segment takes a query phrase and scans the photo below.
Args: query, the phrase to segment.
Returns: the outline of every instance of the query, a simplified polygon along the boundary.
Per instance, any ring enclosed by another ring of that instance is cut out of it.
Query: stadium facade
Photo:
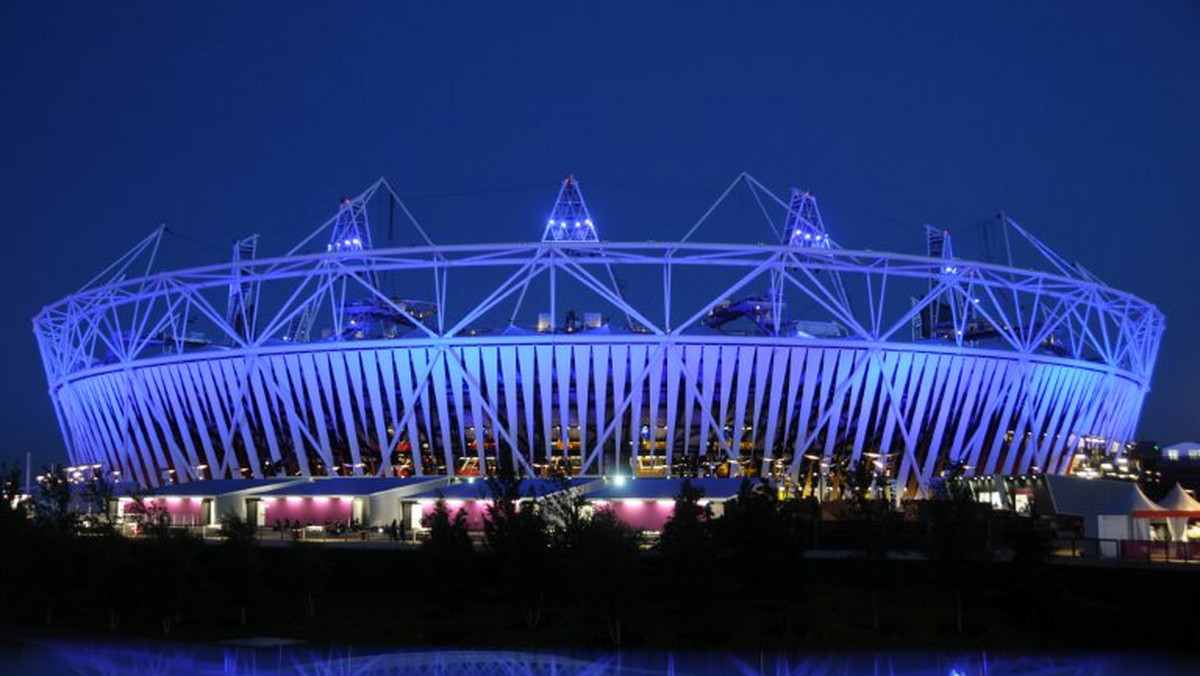
[[[938,475],[1067,472],[1074,454],[1088,444],[1119,447],[1133,436],[1165,322],[1157,308],[1068,262],[1008,217],[993,219],[1006,251],[1005,263],[955,258],[948,233],[925,227],[923,255],[843,249],[828,235],[812,194],[796,190],[784,201],[743,173],[681,239],[655,242],[602,242],[576,181],[566,179],[538,241],[502,244],[435,244],[385,180],[344,201],[331,219],[281,257],[259,257],[257,236],[236,242],[229,263],[164,272],[154,269],[166,232],[158,229],[81,290],[43,309],[33,320],[54,404],[71,460],[150,487],[209,478],[478,475],[509,469],[521,475],[777,476],[806,491],[816,490],[832,475],[867,463],[911,494],[927,491]],[[729,204],[731,194],[752,195],[756,213],[735,223],[765,222],[770,243],[696,243],[691,238]],[[422,241],[414,246],[372,246],[371,221],[397,221]],[[1045,264],[1042,272],[1014,262],[1014,242]]]

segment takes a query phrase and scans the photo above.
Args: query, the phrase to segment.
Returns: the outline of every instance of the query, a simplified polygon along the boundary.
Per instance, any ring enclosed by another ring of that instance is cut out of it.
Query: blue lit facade
[[[488,474],[506,466],[523,475],[778,476],[802,490],[816,491],[832,468],[871,462],[911,495],[928,491],[933,479],[949,469],[972,474],[1064,472],[1084,436],[1117,445],[1132,439],[1164,326],[1155,307],[1069,266],[1013,222],[1005,223],[1047,257],[1051,272],[958,259],[840,249],[829,240],[809,194],[784,202],[764,193],[779,212],[780,245],[600,242],[575,180],[567,179],[541,242],[370,248],[367,206],[392,190],[382,181],[348,202],[314,236],[330,243],[325,252],[266,258],[142,276],[131,274],[158,246],[154,235],[81,291],[45,309],[33,320],[65,441],[74,464],[96,464],[147,486],[198,479],[279,476],[415,476]],[[627,282],[639,274],[659,285],[653,303],[632,296],[652,285]],[[566,218],[566,202],[583,209]],[[567,308],[601,309],[579,316]]]

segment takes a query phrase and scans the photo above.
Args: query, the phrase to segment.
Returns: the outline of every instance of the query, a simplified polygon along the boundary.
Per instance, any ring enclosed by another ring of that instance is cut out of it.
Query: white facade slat
[[[763,474],[769,470],[770,462],[774,457],[774,452],[777,440],[778,415],[782,404],[782,394],[785,381],[789,380],[788,375],[789,358],[792,351],[786,348],[773,348],[772,367],[769,395],[767,401],[766,425],[763,449]]]
[[[642,445],[644,438],[653,438],[653,431],[650,424],[644,423],[643,404],[643,394],[645,390],[647,349],[644,345],[636,344],[629,348],[629,390],[630,432],[629,436],[631,440],[629,447],[631,467],[636,467],[637,459],[642,456]]]
[[[350,471],[353,476],[361,476],[364,470],[359,441],[358,429],[355,423],[354,402],[350,394],[345,362],[339,355],[331,354],[328,362],[322,362],[322,369],[327,368],[331,371],[336,388],[339,411],[344,425],[344,439],[349,448],[350,454]]]
[[[555,423],[555,406],[552,395],[553,385],[553,346],[547,345],[539,345],[535,347],[539,406],[538,410],[542,412],[542,434],[544,454],[548,464],[554,456],[553,449],[553,427]]]
[[[573,356],[575,367],[575,390],[578,431],[579,455],[584,455],[589,448],[588,441],[588,430],[590,425],[589,412],[590,378],[591,374],[590,353],[590,347],[585,345],[576,345],[573,349]]]
[[[703,457],[703,437],[698,438],[693,432],[695,414],[698,409],[701,420],[710,416],[708,403],[712,400],[703,398],[699,376],[702,366],[702,346],[690,345],[683,350],[684,361],[682,367],[685,381],[683,401],[684,423],[681,448],[685,456],[693,455],[692,446],[698,447],[695,455]],[[705,430],[708,426],[707,421],[703,420],[700,424]],[[699,400],[693,393],[701,393]]]
[[[818,464],[801,457],[816,450],[830,458],[844,453],[847,465],[863,461],[866,450],[884,453],[902,485],[925,486],[948,462],[963,461],[969,474],[1028,472],[1034,468],[1063,472],[1081,435],[1128,434],[1128,419],[1139,414],[1143,393],[1119,376],[1038,361],[958,355],[945,350],[898,351],[768,344],[714,345],[684,340],[673,346],[642,339],[591,343],[575,339],[544,345],[497,342],[452,347],[457,356],[431,366],[429,356],[439,359],[441,347],[393,347],[383,350],[300,352],[146,367],[73,383],[70,402],[62,401],[63,423],[92,456],[141,482],[162,482],[161,467],[183,470],[189,480],[206,463],[214,477],[261,476],[263,461],[288,462],[304,474],[322,474],[364,462],[369,444],[372,469],[387,475],[394,442],[409,450],[418,475],[443,471],[423,463],[422,450],[441,458],[448,472],[456,472],[469,457],[478,465],[514,451],[509,439],[538,438],[538,452],[569,459],[576,468],[581,457],[590,473],[647,470],[675,472],[726,434],[713,421],[727,425],[735,462],[749,456],[758,471],[768,471],[783,448],[789,449],[792,471],[815,472]],[[1014,431],[1012,444],[990,430]],[[515,453],[530,452],[519,440]]]
[[[530,464],[534,464],[536,444],[538,437],[535,427],[535,396],[537,392],[537,373],[535,367],[535,351],[533,345],[521,345],[516,348],[520,372],[520,384],[523,401],[525,429],[529,455],[528,460]]]
[[[667,467],[674,467],[675,455],[674,451],[677,437],[677,431],[676,427],[682,371],[681,364],[683,357],[683,350],[678,346],[670,345],[663,351],[666,370],[665,395],[665,411],[664,415],[665,427],[665,447]]]
[[[610,350],[610,373],[612,380],[612,393],[613,409],[611,414],[613,419],[612,426],[614,431],[610,442],[614,448],[614,471],[623,472],[631,454],[635,452],[631,440],[637,439],[637,428],[625,427],[625,421],[630,419],[628,409],[622,406],[629,395],[627,384],[629,369],[629,351],[626,345],[613,345]]]
[[[610,364],[609,359],[609,345],[597,344],[591,348],[592,381],[594,390],[595,428],[597,436],[601,435],[610,423],[608,413]],[[612,438],[621,439],[619,432],[605,442],[605,448],[614,448],[618,445],[612,442]],[[615,469],[607,466],[602,459],[602,470]],[[601,449],[601,459],[605,458],[608,454]],[[614,402],[619,395],[614,393],[612,397]],[[584,445],[584,449],[589,449],[591,445]]]

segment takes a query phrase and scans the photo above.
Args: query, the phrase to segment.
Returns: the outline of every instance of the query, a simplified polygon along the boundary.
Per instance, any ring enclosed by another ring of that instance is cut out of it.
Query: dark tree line
[[[4,493],[0,509],[0,620],[112,632],[174,636],[351,632],[373,639],[440,646],[472,641],[617,646],[636,645],[658,635],[687,646],[715,646],[743,635],[765,643],[835,645],[840,627],[884,639],[905,632],[896,603],[911,604],[915,589],[942,631],[969,636],[979,634],[980,608],[1005,609],[1012,589],[1055,593],[1045,571],[1045,537],[1030,528],[994,534],[986,510],[958,495],[925,504],[922,518],[910,523],[868,491],[852,491],[833,521],[814,500],[781,499],[770,484],[746,479],[737,496],[714,511],[699,488],[683,481],[673,515],[653,542],[623,523],[610,508],[594,509],[569,489],[546,496],[522,495],[516,478],[493,478],[482,533],[468,533],[466,514],[439,500],[424,520],[427,537],[419,547],[337,549],[303,543],[263,547],[252,525],[233,517],[222,522],[223,542],[208,545],[174,528],[148,505],[143,538],[121,537],[102,509],[73,509],[64,474],[48,470],[35,497],[19,501],[18,471],[0,469]],[[897,564],[889,553],[901,548],[896,532],[920,529],[925,564]],[[1043,621],[1052,604],[1028,597],[1007,610],[1021,623]],[[844,557],[825,562],[805,555],[817,540],[851,544]],[[85,503],[111,500],[111,486],[86,485]],[[1000,546],[1013,554],[1013,562],[993,573],[992,556]]]

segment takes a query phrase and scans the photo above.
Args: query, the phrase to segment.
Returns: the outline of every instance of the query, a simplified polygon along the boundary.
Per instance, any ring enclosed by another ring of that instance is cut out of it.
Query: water
[[[1193,673],[1194,664],[1182,657],[1144,654],[1063,654],[1021,655],[974,653],[721,653],[652,651],[606,652],[529,652],[498,650],[411,650],[317,647],[270,640],[232,644],[186,644],[162,642],[102,642],[56,639],[35,639],[0,649],[0,674],[51,676],[161,676],[186,674],[268,676],[284,675],[355,676],[386,675],[479,676],[719,675],[746,676],[1055,676],[1157,675]]]

